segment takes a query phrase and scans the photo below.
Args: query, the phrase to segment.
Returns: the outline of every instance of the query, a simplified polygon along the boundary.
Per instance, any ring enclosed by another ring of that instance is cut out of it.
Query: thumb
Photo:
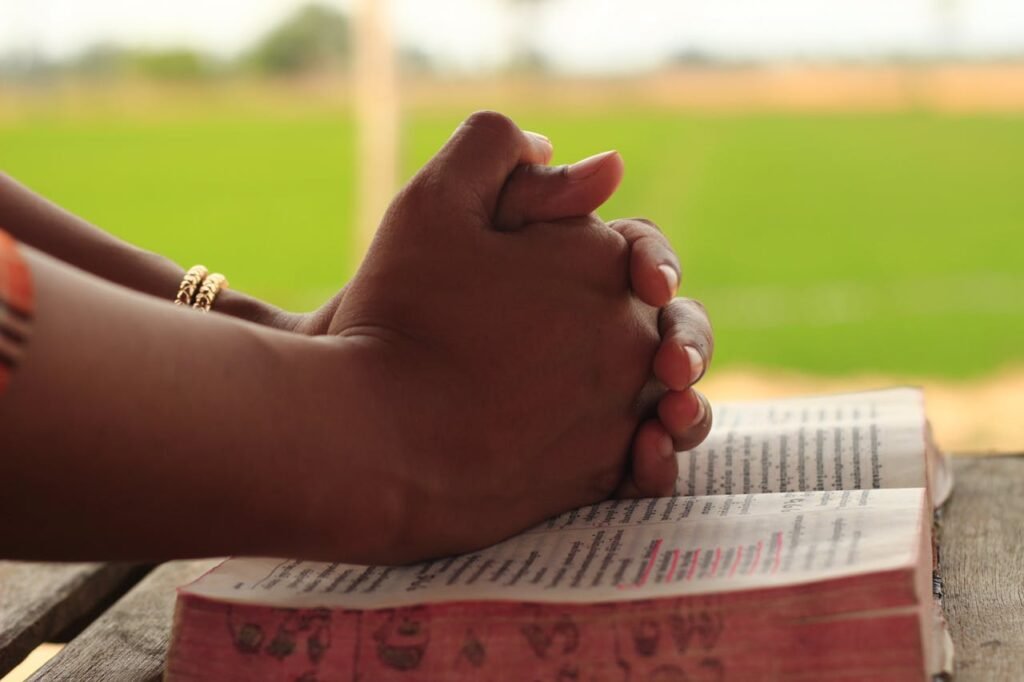
[[[448,210],[474,209],[489,217],[493,215],[501,191],[512,172],[521,164],[544,164],[550,162],[553,147],[545,136],[521,130],[509,117],[492,111],[480,111],[471,115],[453,134],[446,144],[422,170],[419,175],[428,184],[448,190],[441,194],[450,198],[446,203],[457,202],[458,206],[445,205]],[[465,202],[467,196],[477,205],[466,207]]]
[[[495,227],[500,230],[516,230],[529,223],[551,221],[591,214],[615,192],[621,181],[624,173],[623,161],[616,151],[609,151],[588,158],[569,166],[522,165],[510,176],[499,198],[495,218]]]

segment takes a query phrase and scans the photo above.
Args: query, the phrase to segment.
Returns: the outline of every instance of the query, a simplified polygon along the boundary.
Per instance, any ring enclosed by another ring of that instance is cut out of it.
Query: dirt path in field
[[[486,107],[517,111],[537,105],[587,111],[642,106],[713,113],[765,111],[782,112],[867,112],[922,110],[952,113],[993,112],[1024,113],[1024,62],[1002,63],[938,63],[915,65],[866,65],[785,63],[744,66],[674,66],[650,72],[616,77],[577,77],[552,74],[518,74],[463,76],[428,74],[404,74],[398,91],[405,111],[459,111]],[[0,86],[0,124],[39,117],[113,120],[125,118],[161,119],[219,114],[234,116],[240,109],[298,116],[335,111],[340,115],[349,110],[353,89],[349,77],[342,72],[286,80],[258,81],[241,78],[203,82],[171,83],[129,79],[100,84],[90,81],[58,80],[46,87]]]
[[[712,372],[701,382],[701,388],[712,401],[765,398],[831,392],[850,391],[900,385],[916,385],[925,387],[927,409],[939,444],[944,450],[956,454],[971,454],[1024,452],[1024,367],[1017,367],[980,379],[961,381],[953,381],[907,376],[868,375],[851,378],[826,378],[756,369]]]
[[[512,75],[501,77],[407,79],[403,84],[403,97],[407,106],[421,108],[486,105],[500,108],[528,106],[532,102],[557,102],[560,107],[588,109],[645,105],[673,109],[718,112],[780,111],[786,112],[902,111],[923,110],[953,113],[1024,111],[1024,63],[987,64],[941,63],[914,65],[862,65],[779,63],[739,67],[679,66],[622,77],[591,77]]]

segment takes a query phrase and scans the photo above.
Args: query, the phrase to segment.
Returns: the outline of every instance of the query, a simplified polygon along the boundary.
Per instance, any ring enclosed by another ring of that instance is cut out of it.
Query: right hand
[[[713,413],[707,399],[693,387],[703,376],[711,360],[714,346],[710,322],[702,305],[691,298],[673,298],[680,280],[680,263],[666,236],[649,220],[636,218],[614,221],[607,226],[624,236],[629,247],[629,276],[634,295],[646,304],[661,309],[658,316],[661,338],[647,390],[648,401],[659,388],[658,409],[639,428],[633,441],[631,461],[615,495],[623,497],[658,497],[672,494],[678,477],[677,459],[672,454],[698,446],[710,431]],[[623,161],[616,152],[601,153],[570,166],[548,166],[551,148],[528,133],[531,144],[524,145],[519,163],[500,190],[492,226],[501,231],[515,231],[528,224],[586,216],[597,210],[617,189],[623,177]],[[309,334],[326,333],[347,293],[347,286],[316,312],[301,316],[289,328]]]
[[[652,411],[658,393],[649,391],[652,364],[659,341],[657,309],[632,296],[629,273],[630,245],[626,238],[591,215],[550,223],[496,225],[499,197],[512,171],[522,163],[545,163],[551,149],[498,114],[473,115],[398,195],[389,208],[367,256],[329,322],[327,331],[354,344],[360,361],[350,364],[365,406],[356,428],[369,437],[362,469],[386,508],[385,517],[396,532],[364,558],[376,561],[399,562],[473,550],[509,536],[562,511],[604,499],[617,489],[627,468],[631,439],[641,419]],[[336,475],[347,475],[343,461]]]
[[[674,298],[680,279],[680,263],[669,241],[654,223],[641,217],[614,221],[607,225],[625,238],[630,248],[629,277],[634,295],[645,303],[659,309],[660,344],[653,365],[649,391],[659,392],[657,411],[640,426],[634,438],[630,466],[616,493],[617,497],[659,497],[673,494],[679,471],[675,452],[695,448],[708,436],[712,423],[712,409],[706,398],[693,387],[704,375],[713,355],[714,341],[710,322],[702,304],[690,298]],[[623,178],[623,162],[616,152],[606,152],[568,167],[539,164],[521,164],[506,183],[499,201],[496,224],[504,229],[514,229],[526,223],[552,221],[571,216],[587,215],[599,208],[615,191]]]

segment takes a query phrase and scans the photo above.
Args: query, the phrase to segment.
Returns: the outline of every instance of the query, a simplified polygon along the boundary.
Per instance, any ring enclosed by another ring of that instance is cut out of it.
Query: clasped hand
[[[657,496],[672,494],[677,474],[675,451],[698,445],[711,427],[711,411],[705,399],[692,389],[712,357],[712,334],[705,312],[697,302],[675,296],[680,265],[667,240],[651,222],[637,218],[604,223],[592,213],[614,192],[623,174],[622,160],[613,151],[567,167],[549,167],[552,148],[546,138],[520,130],[505,116],[484,111],[471,116],[395,198],[358,273],[343,292],[306,322],[308,330],[344,337],[359,346],[359,377],[379,439],[377,460],[380,497],[397,525],[386,560],[401,561],[472,550],[499,540],[562,511],[616,495]]]

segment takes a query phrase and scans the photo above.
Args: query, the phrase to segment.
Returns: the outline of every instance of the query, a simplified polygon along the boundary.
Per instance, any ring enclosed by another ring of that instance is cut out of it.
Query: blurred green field
[[[608,148],[619,148],[627,162],[627,180],[601,216],[643,215],[656,220],[671,237],[684,263],[683,292],[704,299],[716,325],[717,367],[739,364],[837,374],[871,371],[951,377],[973,376],[1024,360],[1024,117],[954,117],[915,112],[871,115],[755,114],[712,116],[665,111],[567,112],[534,108],[513,113],[522,126],[549,134],[556,146],[556,162],[567,162]],[[355,269],[352,241],[354,134],[351,122],[329,111],[282,116],[239,109],[235,116],[108,123],[58,120],[0,123],[0,168],[110,231],[188,264],[200,261],[229,273],[233,285],[291,308],[311,308],[330,296]],[[409,116],[403,134],[404,166],[407,176],[445,140],[465,112]]]

